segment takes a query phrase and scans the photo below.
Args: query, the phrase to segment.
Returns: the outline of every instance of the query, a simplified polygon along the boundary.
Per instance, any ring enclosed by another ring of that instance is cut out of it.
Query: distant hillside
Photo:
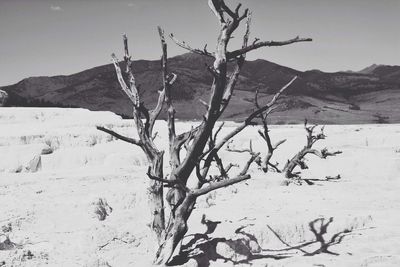
[[[380,65],[374,64],[371,65],[367,67],[362,69],[363,70],[358,71],[358,73],[365,74],[373,74],[374,70],[379,67],[380,67]]]
[[[267,61],[262,59],[246,62],[236,88],[235,96],[225,114],[225,118],[234,120],[242,118],[253,109],[254,92],[258,88],[261,93],[261,101],[267,101],[268,97],[279,89],[295,75],[300,76],[287,92],[283,99],[281,109],[271,117],[273,123],[298,123],[306,117],[311,121],[322,123],[362,123],[383,122],[400,123],[400,66],[393,66],[373,65],[359,72],[345,72],[327,73],[316,70],[302,72]],[[93,110],[109,110],[122,115],[129,116],[131,112],[131,106],[128,100],[119,88],[113,66],[108,64],[67,76],[37,77],[26,78],[16,84],[0,88],[9,94],[9,106],[46,106],[81,107]],[[199,104],[198,98],[207,99],[212,78],[205,68],[205,63],[210,64],[210,59],[194,54],[189,53],[174,57],[169,60],[170,70],[179,75],[173,89],[173,93],[177,110],[177,117],[181,119],[201,119],[205,107]],[[158,95],[157,90],[161,87],[160,66],[159,61],[137,60],[133,65],[136,79],[141,91],[141,98],[151,107],[155,102]]]

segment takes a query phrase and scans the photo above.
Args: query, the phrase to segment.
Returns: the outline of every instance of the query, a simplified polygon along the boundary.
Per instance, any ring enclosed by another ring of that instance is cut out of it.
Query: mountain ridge
[[[288,90],[283,98],[281,109],[271,117],[272,123],[297,123],[307,117],[312,121],[323,123],[370,123],[376,121],[376,115],[388,117],[387,122],[400,122],[400,116],[396,114],[396,101],[400,101],[400,66],[374,65],[366,68],[359,72],[325,72],[317,70],[300,71],[262,59],[257,59],[245,63],[236,87],[235,97],[227,110],[224,118],[235,120],[243,118],[253,107],[252,101],[256,88],[260,91],[261,101],[265,100],[278,90],[294,76],[299,77]],[[9,105],[43,105],[84,107],[93,110],[109,110],[128,117],[131,112],[131,105],[119,87],[112,64],[107,64],[78,72],[70,75],[44,76],[26,78],[15,84],[0,88],[9,94]],[[212,78],[205,68],[205,64],[212,64],[212,59],[189,53],[169,58],[169,69],[179,76],[172,91],[179,119],[201,119],[204,109],[197,99],[206,100],[209,94]],[[161,88],[161,67],[158,60],[137,60],[132,63],[137,83],[141,90],[140,98],[150,107],[154,105],[158,95],[157,90]],[[233,65],[228,69],[232,70]]]

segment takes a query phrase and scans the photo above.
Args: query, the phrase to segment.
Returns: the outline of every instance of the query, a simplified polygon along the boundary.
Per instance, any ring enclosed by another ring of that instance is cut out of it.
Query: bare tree
[[[284,138],[273,145],[271,139],[269,135],[269,131],[267,119],[268,119],[268,115],[272,113],[277,107],[275,104],[278,99],[283,92],[297,79],[296,75],[291,81],[281,88],[281,89],[272,99],[268,104],[270,107],[265,114],[261,113],[259,116],[262,122],[263,130],[258,130],[258,133],[267,144],[268,151],[263,160],[261,164],[261,167],[264,172],[268,172],[269,167],[278,172],[282,171],[277,167],[277,163],[275,164],[271,163],[271,159],[275,150],[282,144],[287,141]],[[255,96],[255,104],[256,108],[260,108],[258,100],[258,89]]]
[[[257,38],[249,45],[251,15],[248,9],[241,13],[241,3],[233,10],[227,6],[223,0],[209,0],[208,4],[218,19],[220,28],[215,51],[210,53],[207,49],[196,49],[170,35],[171,39],[180,46],[192,52],[214,59],[213,66],[206,66],[213,78],[210,99],[206,105],[207,109],[200,124],[188,131],[177,135],[175,125],[175,112],[171,91],[173,83],[176,79],[176,75],[168,73],[167,56],[167,45],[165,41],[163,29],[159,28],[159,32],[162,49],[162,69],[163,87],[159,94],[158,104],[150,112],[139,98],[139,91],[135,83],[132,68],[132,63],[128,48],[127,39],[124,35],[125,64],[126,82],[115,54],[112,57],[120,85],[133,104],[133,115],[139,138],[138,140],[126,137],[103,127],[98,127],[99,130],[106,132],[122,140],[140,147],[146,155],[149,163],[149,170],[147,174],[151,181],[149,190],[151,213],[153,217],[152,228],[157,235],[159,246],[154,263],[163,264],[169,261],[175,249],[188,230],[187,221],[193,210],[198,197],[218,189],[249,179],[247,172],[251,164],[259,155],[253,154],[239,173],[230,178],[228,173],[233,164],[225,166],[218,154],[219,150],[233,137],[249,125],[254,125],[254,119],[271,107],[267,105],[258,108],[233,130],[220,140],[217,138],[223,124],[214,131],[217,122],[228,105],[231,98],[242,67],[245,62],[246,53],[259,48],[269,46],[281,46],[299,42],[311,41],[312,40],[297,37],[286,41],[272,41],[260,42]],[[164,152],[157,149],[153,141],[153,126],[165,103],[166,105],[169,142],[169,159],[171,170],[167,179],[163,172],[163,156]],[[228,45],[235,31],[243,20],[246,20],[246,29],[243,39],[242,47],[232,51],[228,51]],[[171,209],[171,215],[166,224],[164,211],[163,190],[164,186],[169,188],[165,198]],[[212,163],[216,163],[220,173],[213,176],[208,174],[210,170]],[[191,189],[187,187],[190,176],[198,179],[197,185]],[[228,63],[236,65],[232,73],[228,73]]]
[[[309,169],[305,161],[305,155],[312,154],[322,159],[325,159],[330,156],[334,156],[343,152],[339,151],[329,152],[327,148],[320,150],[312,148],[315,143],[319,140],[325,139],[327,137],[324,133],[324,127],[321,127],[319,133],[315,134],[314,131],[318,125],[307,126],[307,120],[304,121],[304,127],[307,133],[307,142],[305,146],[290,160],[288,160],[283,170],[286,178],[291,179],[297,183],[301,183],[300,178],[300,173],[295,173],[294,170],[298,165],[302,169]]]
[[[263,128],[258,130],[258,133],[267,144],[267,153],[262,160],[261,157],[257,157],[255,161],[264,172],[268,172],[269,168],[271,168],[278,173],[282,171],[277,167],[278,163],[273,164],[271,161],[274,151],[282,144],[287,141],[284,139],[279,141],[273,145],[269,133],[268,120],[268,116],[278,108],[277,101],[280,97],[283,92],[298,78],[295,76],[275,94],[268,104],[267,103],[268,108],[265,112],[259,113],[258,116],[262,123]],[[245,149],[236,149],[231,147],[232,139],[227,146],[227,150],[231,152],[243,153],[246,152],[250,153],[250,155],[254,155],[255,153],[252,146],[252,141],[250,140],[249,148]],[[259,92],[260,91],[256,90],[254,102],[256,109],[261,109],[261,105],[259,104],[258,97]]]

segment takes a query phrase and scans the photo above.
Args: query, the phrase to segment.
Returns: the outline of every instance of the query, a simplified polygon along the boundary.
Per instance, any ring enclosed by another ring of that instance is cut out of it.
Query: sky
[[[203,48],[207,42],[209,52],[215,47],[219,26],[217,20],[208,7],[207,0],[0,0],[0,86],[15,83],[26,77],[35,76],[67,75],[97,66],[110,63],[110,54],[114,52],[121,57],[123,52],[121,34],[126,33],[129,39],[131,53],[135,59],[160,59],[161,51],[156,26],[161,25],[167,33],[173,33],[179,39],[184,40],[194,47]],[[297,36],[314,38],[312,43],[300,43],[282,47],[264,48],[249,53],[247,58],[251,60],[259,58],[300,70],[318,69],[330,72],[345,70],[359,70],[372,64],[400,65],[400,0],[242,0],[243,7],[248,7],[252,12],[252,22],[251,39],[256,37],[262,40],[285,40]],[[168,41],[168,56],[172,56],[188,52]],[[236,33],[231,46],[232,50],[239,45],[243,31],[242,29]],[[238,1],[234,0],[225,0],[228,5],[235,7]]]

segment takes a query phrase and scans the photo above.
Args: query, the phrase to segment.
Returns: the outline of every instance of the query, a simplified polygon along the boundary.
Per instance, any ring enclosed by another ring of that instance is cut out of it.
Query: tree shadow
[[[300,179],[304,181],[309,185],[315,185],[315,182],[336,182],[340,181],[341,177],[341,175],[339,174],[335,176],[326,176],[325,179],[311,178],[302,178]]]
[[[297,250],[303,253],[303,256],[313,256],[318,254],[325,253],[337,256],[340,254],[330,251],[329,248],[342,242],[345,236],[356,234],[352,232],[355,230],[352,228],[346,228],[343,230],[334,234],[329,238],[323,237],[327,234],[327,230],[329,226],[333,221],[333,217],[330,217],[326,222],[326,218],[318,218],[314,220],[309,223],[309,229],[313,234],[315,239],[310,241],[305,242],[301,244],[295,245],[291,245],[284,241],[282,237],[272,228],[268,224],[268,227],[271,231],[278,239],[282,243],[287,246],[287,248],[276,250],[264,250],[267,251],[284,251]],[[313,249],[311,248],[317,246]],[[308,251],[304,250],[307,249]],[[311,251],[308,250],[311,249]]]
[[[221,260],[235,264],[246,263],[250,263],[252,260],[264,258],[281,259],[288,257],[285,252],[275,255],[271,255],[263,253],[256,237],[253,235],[244,231],[244,229],[252,224],[242,226],[235,230],[235,234],[239,237],[235,239],[228,239],[221,237],[210,237],[209,235],[213,233],[220,222],[218,221],[212,221],[205,218],[204,214],[200,223],[205,225],[207,229],[205,233],[186,236],[187,237],[191,236],[190,241],[182,246],[179,254],[170,261],[168,265],[173,266],[181,265],[187,262],[191,259],[195,260],[199,266],[209,267],[211,261]],[[222,249],[229,256],[224,256],[217,252]]]
[[[307,241],[297,245],[290,245],[272,228],[268,224],[268,227],[275,237],[287,247],[280,249],[262,249],[256,237],[243,229],[253,224],[243,225],[234,231],[237,237],[234,239],[228,239],[221,237],[211,237],[208,235],[213,233],[220,222],[215,222],[207,219],[203,215],[202,223],[206,225],[207,229],[206,233],[199,233],[187,236],[185,237],[191,237],[190,241],[182,245],[179,255],[175,256],[168,264],[170,266],[176,266],[181,265],[187,262],[191,259],[195,260],[199,266],[209,267],[211,261],[221,260],[235,264],[251,264],[253,260],[262,259],[271,259],[280,260],[298,255],[305,256],[312,256],[323,253],[338,256],[339,254],[330,250],[332,246],[339,244],[343,241],[344,237],[353,233],[354,228],[348,228],[334,234],[329,238],[325,237],[329,226],[333,221],[333,216],[327,220],[324,218],[317,218],[309,223],[309,229],[314,235],[313,240]],[[222,250],[224,255],[220,255]]]

